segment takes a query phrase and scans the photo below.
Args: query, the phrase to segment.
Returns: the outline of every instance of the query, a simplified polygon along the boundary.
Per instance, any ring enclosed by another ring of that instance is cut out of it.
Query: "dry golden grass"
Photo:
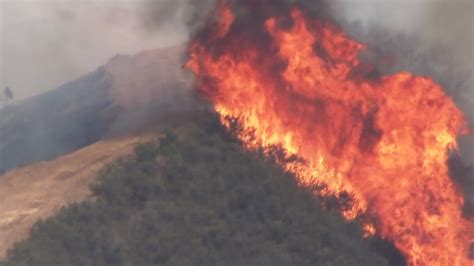
[[[0,177],[0,259],[4,258],[8,249],[12,247],[14,243],[25,239],[36,221],[47,218],[66,205],[84,200],[90,195],[89,186],[95,179],[102,168],[120,157],[132,154],[136,144],[151,139],[150,135],[140,135],[142,136],[124,137],[101,141],[79,150],[51,161],[37,163],[13,170]]]

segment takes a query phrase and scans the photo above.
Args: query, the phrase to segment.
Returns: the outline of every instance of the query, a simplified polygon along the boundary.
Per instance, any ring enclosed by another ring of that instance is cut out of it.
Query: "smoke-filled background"
[[[166,16],[166,18],[148,27],[146,19],[148,12],[145,8],[144,0],[80,0],[0,0],[0,87],[10,86],[14,92],[17,100],[35,95],[77,78],[103,64],[110,58],[116,54],[134,54],[142,50],[162,47],[185,42],[187,26],[177,10],[170,16],[165,12],[156,16]]]
[[[215,4],[216,0],[124,0],[110,1],[38,0],[34,1],[0,0],[0,87],[9,85],[20,99],[44,92],[94,69],[116,54],[132,54],[142,50],[185,43],[205,20]],[[402,71],[410,71],[420,75],[428,75],[440,83],[466,115],[470,128],[474,127],[474,1],[470,0],[354,0],[313,1],[307,0],[275,0],[275,2],[288,2],[302,4],[309,8],[324,8],[323,13],[341,25],[349,35],[368,44],[370,51],[362,56],[377,66],[380,74]],[[461,160],[453,161],[453,177],[461,183],[465,194],[474,195],[474,180],[472,167],[467,166],[474,164],[474,139],[472,134],[460,139]],[[474,206],[474,196],[467,196],[468,203]]]

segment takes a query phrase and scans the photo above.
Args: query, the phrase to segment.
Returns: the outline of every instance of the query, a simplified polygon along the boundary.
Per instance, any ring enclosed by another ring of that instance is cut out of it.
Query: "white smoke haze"
[[[166,19],[155,25],[152,31],[143,24],[144,5],[145,0],[118,0],[114,1],[100,0],[0,0],[0,89],[8,85],[14,91],[16,99],[21,99],[42,93],[81,76],[93,70],[104,63],[115,54],[132,54],[145,50],[178,44],[185,42],[187,38],[187,24],[176,14],[166,16]],[[158,4],[168,1],[154,1]]]

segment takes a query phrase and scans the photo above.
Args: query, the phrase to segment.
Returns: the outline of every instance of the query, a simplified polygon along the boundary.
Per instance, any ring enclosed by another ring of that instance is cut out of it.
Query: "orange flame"
[[[283,167],[295,174],[302,185],[326,184],[326,190],[321,193],[336,194],[344,191],[353,195],[354,201],[351,209],[342,214],[350,220],[362,212],[376,218],[377,223],[364,225],[367,234],[375,233],[390,240],[405,254],[410,265],[467,265],[471,262],[467,256],[469,244],[473,239],[474,224],[462,218],[462,197],[450,179],[447,165],[448,150],[456,149],[456,135],[467,131],[463,113],[432,79],[407,73],[400,73],[375,79],[368,79],[358,56],[365,46],[345,35],[339,28],[328,23],[310,19],[296,7],[287,18],[268,17],[260,26],[264,37],[253,38],[241,29],[233,31],[234,17],[230,8],[220,5],[221,20],[213,25],[209,38],[195,41],[190,48],[190,56],[187,66],[195,72],[200,91],[210,99],[226,124],[226,117],[237,118],[244,130],[238,135],[248,148],[280,146],[289,154],[302,158],[305,162],[287,163]]]

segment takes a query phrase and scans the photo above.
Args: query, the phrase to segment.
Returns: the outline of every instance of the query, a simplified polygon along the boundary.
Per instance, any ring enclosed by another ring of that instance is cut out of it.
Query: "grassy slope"
[[[225,135],[217,121],[211,119],[206,121],[188,125],[172,130],[158,141],[138,146],[134,157],[124,158],[107,168],[99,182],[92,187],[95,200],[68,207],[57,215],[35,226],[29,239],[17,245],[7,258],[6,265],[230,265],[386,265],[385,259],[369,250],[368,243],[362,240],[356,224],[350,224],[335,215],[322,211],[319,204],[310,191],[298,187],[292,176],[284,172],[258,153],[245,152],[238,143]]]
[[[4,175],[0,175],[0,260],[6,256],[6,251],[11,248],[14,243],[27,238],[33,225],[37,222],[55,214],[60,208],[73,202],[79,202],[88,198],[90,194],[89,185],[95,181],[102,168],[122,157],[134,153],[134,148],[137,144],[151,139],[155,135],[151,133],[123,137],[100,141],[89,146],[51,161],[41,162],[10,171]]]

